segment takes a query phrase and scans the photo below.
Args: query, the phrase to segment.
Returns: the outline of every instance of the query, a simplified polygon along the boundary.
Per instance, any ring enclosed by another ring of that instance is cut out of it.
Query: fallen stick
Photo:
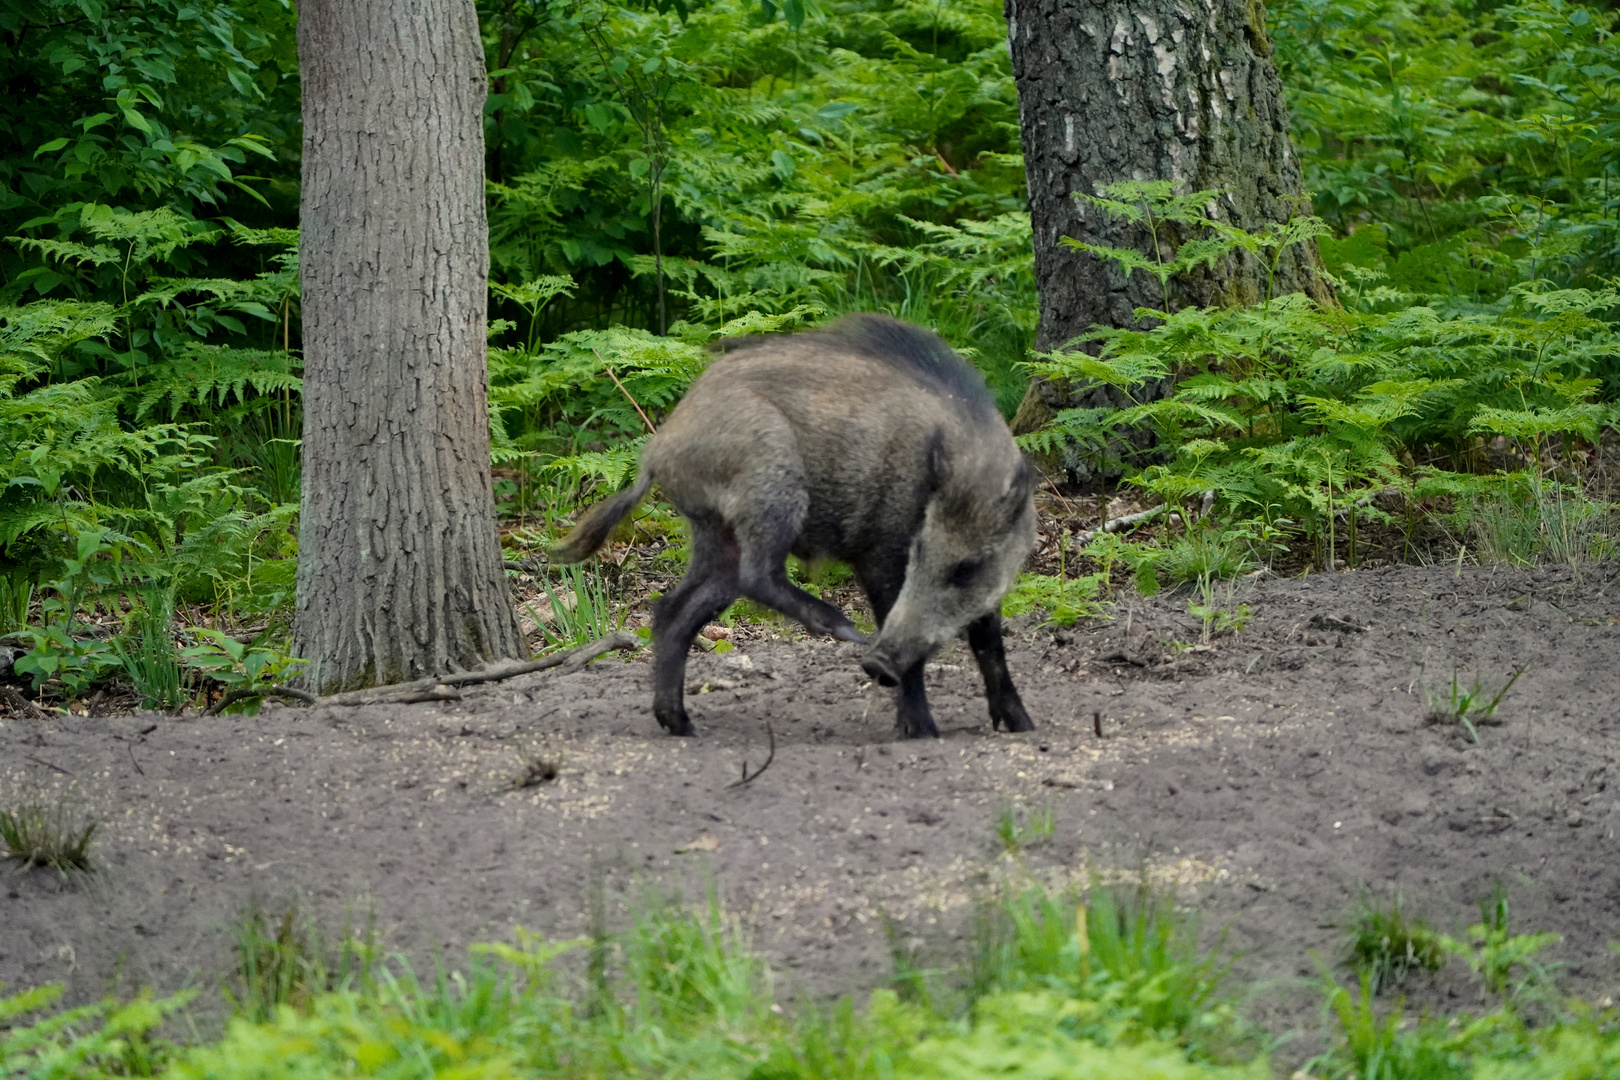
[[[644,641],[632,632],[618,631],[590,643],[562,653],[558,653],[539,659],[489,667],[478,671],[453,674],[426,681],[456,686],[503,680],[517,676],[558,667],[565,668],[558,674],[568,674],[581,669],[595,659],[609,652],[635,650],[643,646]],[[331,699],[323,699],[323,703],[328,703]]]
[[[462,698],[458,689],[442,682],[434,682],[431,686],[420,681],[416,682],[376,687],[365,690],[349,692],[341,695],[342,700],[334,700],[338,695],[326,698],[317,698],[311,705],[328,705],[357,706],[373,704],[405,704],[440,701],[457,701]]]
[[[576,672],[595,659],[609,652],[634,650],[644,645],[643,640],[631,632],[619,631],[579,647],[535,660],[493,665],[482,670],[456,673],[321,697],[295,687],[279,686],[261,689],[232,691],[202,715],[212,716],[237,701],[259,696],[275,696],[297,700],[313,706],[357,706],[373,704],[403,704],[460,699],[459,686],[503,680],[526,674],[558,668],[561,675]]]
[[[1082,532],[1075,535],[1074,540],[1075,545],[1085,544],[1096,538],[1099,533],[1113,533],[1132,526],[1163,512],[1169,504],[1164,504],[1147,510],[1110,520],[1099,529]]]
[[[276,686],[264,689],[253,689],[239,688],[229,692],[204,711],[201,715],[206,717],[217,716],[226,708],[239,701],[255,697],[278,697],[301,701],[307,704],[314,704],[322,700],[316,695],[297,688],[282,686]]]

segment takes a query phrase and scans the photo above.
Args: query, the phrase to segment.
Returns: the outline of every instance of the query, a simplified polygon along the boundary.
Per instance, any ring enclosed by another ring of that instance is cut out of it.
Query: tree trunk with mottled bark
[[[1164,306],[1158,282],[1143,272],[1127,276],[1114,265],[1059,243],[1066,236],[1097,245],[1151,250],[1145,227],[1129,225],[1073,197],[1123,180],[1170,180],[1179,193],[1213,189],[1227,192],[1212,208],[1214,217],[1249,230],[1310,212],[1290,135],[1280,80],[1273,62],[1262,0],[1005,0],[1013,65],[1018,92],[1033,228],[1040,319],[1035,348],[1056,350],[1094,326],[1139,327],[1135,308]],[[1171,307],[1256,303],[1266,295],[1266,268],[1259,259],[1239,250],[1210,268],[1177,278],[1171,285]],[[1037,429],[1060,408],[1117,406],[1123,402],[1109,387],[1066,387],[1039,381],[1031,386],[1013,427],[1021,433]],[[1331,303],[1314,241],[1285,251],[1277,271],[1273,293],[1301,292]],[[1083,460],[1064,463],[1084,474]]]
[[[486,343],[488,257],[482,118],[487,79],[473,0],[302,0],[298,28],[304,123],[301,254],[304,366],[303,488],[294,649],[310,662],[306,680],[316,693],[327,694],[477,667],[527,652],[511,607],[494,517],[487,410]]]

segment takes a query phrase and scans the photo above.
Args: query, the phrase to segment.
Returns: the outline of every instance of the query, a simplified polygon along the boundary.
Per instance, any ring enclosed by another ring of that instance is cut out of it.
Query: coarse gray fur
[[[844,612],[796,587],[785,573],[787,554],[849,562],[870,600],[879,626],[861,665],[884,685],[899,685],[898,724],[906,736],[937,735],[922,686],[926,658],[965,630],[983,675],[993,724],[1017,732],[1034,727],[1006,670],[999,606],[1035,542],[1034,471],[1022,457],[978,374],[934,334],[885,316],[857,314],[821,331],[729,341],[647,445],[636,484],[593,507],[552,554],[557,561],[579,561],[594,552],[655,481],[691,524],[693,543],[688,574],[658,604],[653,622],[657,649],[654,715],[674,735],[694,733],[682,699],[686,657],[695,633],[741,594],[797,619],[813,633],[864,642]]]

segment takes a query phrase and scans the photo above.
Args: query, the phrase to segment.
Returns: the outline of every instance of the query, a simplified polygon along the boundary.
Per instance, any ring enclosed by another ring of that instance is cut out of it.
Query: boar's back
[[[983,476],[986,502],[999,496],[1022,458],[979,373],[933,333],[885,316],[855,315],[817,332],[739,339],[718,344],[721,355],[695,383],[648,448],[646,462],[683,514],[731,521],[739,504],[781,505],[788,490],[803,492],[807,513],[796,552],[806,556],[829,555],[849,561],[905,542],[916,531],[942,471],[953,475],[958,491]]]

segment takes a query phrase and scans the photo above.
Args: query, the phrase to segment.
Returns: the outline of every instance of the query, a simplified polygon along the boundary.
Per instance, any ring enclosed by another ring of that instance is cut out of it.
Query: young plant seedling
[[[1026,848],[1040,845],[1049,841],[1055,832],[1055,816],[1049,805],[1021,810],[1009,804],[1002,807],[998,815],[997,834],[1006,852],[1016,856]]]
[[[1527,984],[1546,977],[1549,969],[1536,961],[1536,955],[1546,947],[1562,940],[1562,935],[1553,933],[1513,934],[1510,929],[1508,900],[1505,891],[1499,886],[1491,896],[1480,901],[1481,922],[1468,927],[1469,945],[1448,937],[1441,940],[1446,951],[1462,957],[1479,978],[1488,992],[1500,996],[1509,996]],[[1525,973],[1516,987],[1511,985],[1515,974],[1521,968]]]
[[[1454,665],[1453,676],[1448,691],[1427,691],[1429,703],[1428,721],[1433,724],[1460,725],[1465,728],[1476,745],[1480,743],[1477,726],[1493,723],[1500,703],[1526,669],[1517,667],[1503,686],[1487,701],[1485,695],[1490,692],[1483,680],[1477,676],[1470,687],[1462,687],[1457,669]]]
[[[1197,586],[1201,595],[1202,603],[1188,601],[1188,613],[1202,622],[1201,644],[1208,646],[1213,638],[1224,634],[1240,634],[1251,617],[1251,610],[1248,604],[1233,604],[1234,592],[1232,585],[1227,585],[1226,607],[1217,606],[1214,580],[1207,576],[1198,578]]]

